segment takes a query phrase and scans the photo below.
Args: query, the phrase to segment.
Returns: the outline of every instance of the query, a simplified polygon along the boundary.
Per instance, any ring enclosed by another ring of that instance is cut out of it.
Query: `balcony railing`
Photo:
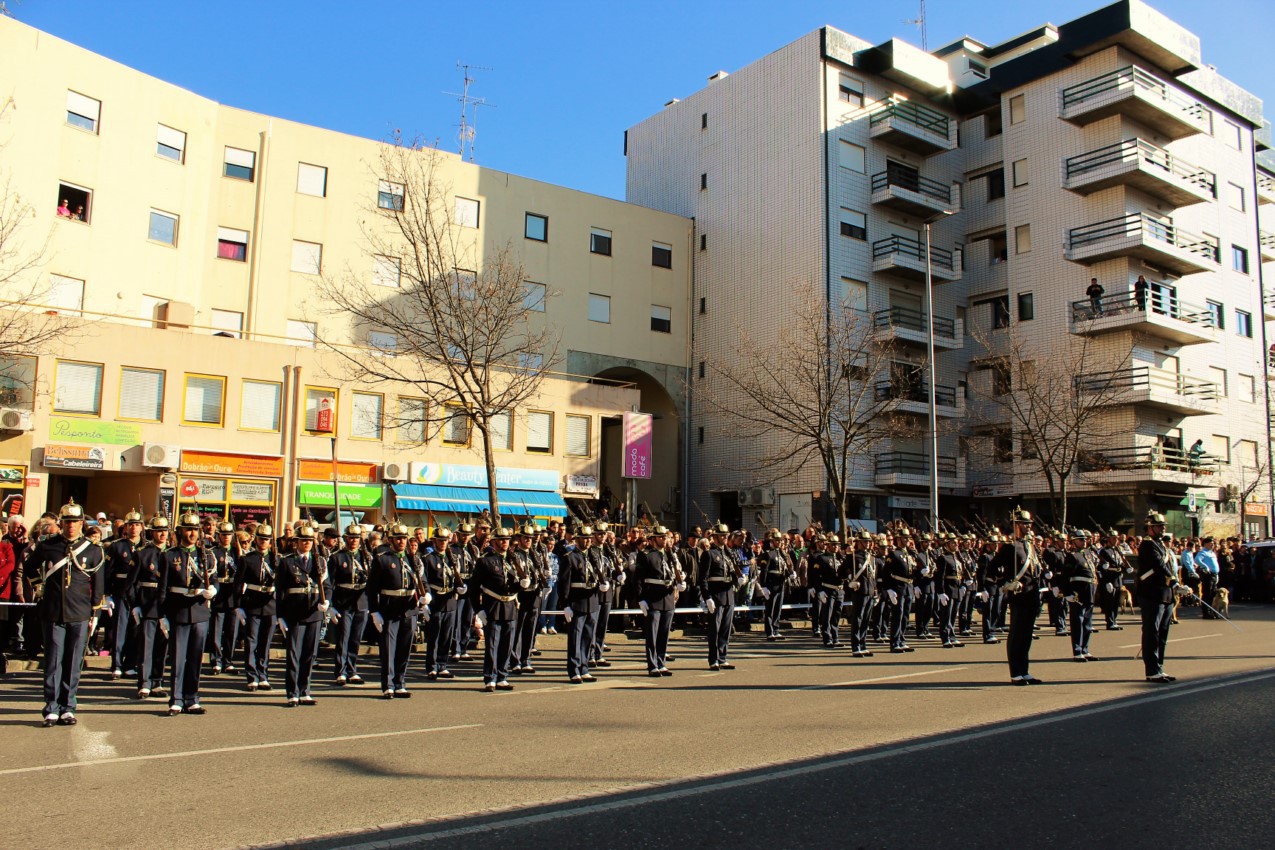
[[[1257,192],[1260,203],[1275,203],[1275,176],[1261,172],[1259,172],[1256,180]]]
[[[1259,231],[1259,247],[1262,258],[1267,261],[1275,260],[1275,233],[1264,231]]]
[[[873,175],[871,187],[874,193],[893,186],[920,194],[937,202],[939,206],[950,206],[952,202],[952,191],[951,186],[911,172],[885,171]]]
[[[884,475],[910,475],[921,476],[928,475],[930,470],[929,456],[923,453],[902,451],[892,451],[878,454],[875,460],[875,474],[879,476]],[[939,455],[936,466],[940,478],[956,478],[958,471],[957,457]]]
[[[1106,393],[1117,395],[1127,391],[1147,391],[1165,393],[1205,405],[1215,402],[1218,396],[1218,386],[1213,382],[1187,378],[1178,373],[1152,367],[1142,366],[1104,372],[1087,373],[1076,376],[1075,383],[1078,391],[1082,393]],[[1116,398],[1112,398],[1113,404],[1120,401]]]
[[[1069,87],[1062,91],[1062,107],[1064,111],[1108,100],[1122,90],[1133,90],[1149,100],[1156,102],[1168,112],[1179,113],[1189,124],[1204,125],[1209,110],[1203,104],[1138,66],[1131,65]]]
[[[1081,472],[1100,472],[1134,470],[1164,470],[1168,472],[1207,475],[1214,475],[1220,466],[1218,458],[1205,454],[1194,456],[1179,449],[1160,446],[1143,446],[1112,449],[1081,451],[1078,457]]]
[[[870,127],[891,119],[899,119],[909,122],[926,131],[940,135],[945,138],[949,137],[950,119],[942,113],[911,101],[895,101],[870,115]]]
[[[1109,240],[1150,239],[1195,255],[1214,263],[1219,262],[1219,245],[1212,239],[1183,230],[1172,223],[1153,218],[1144,213],[1130,213],[1123,216],[1072,229],[1068,233],[1068,248],[1073,251]]]
[[[875,396],[878,401],[893,400],[928,404],[928,381],[911,381],[896,379],[885,379],[875,383]],[[935,385],[935,406],[956,407],[956,389],[950,386]]]
[[[927,329],[926,314],[920,311],[898,306],[878,310],[874,315],[874,325],[878,328],[894,327],[924,333]],[[955,320],[949,318],[934,316],[934,333],[936,337],[955,338],[956,334]]]
[[[1074,179],[1081,180],[1117,163],[1139,161],[1180,179],[1198,188],[1210,196],[1216,197],[1216,177],[1213,173],[1178,158],[1166,150],[1141,139],[1131,139],[1071,157],[1065,161],[1065,175],[1069,182]]]
[[[897,235],[873,242],[873,261],[898,255],[923,263],[926,258],[922,241],[907,237]],[[930,245],[930,257],[933,268],[950,272],[955,271],[954,252]]]
[[[1161,291],[1153,290],[1141,298],[1135,293],[1124,293],[1102,296],[1096,305],[1090,298],[1071,302],[1071,319],[1073,323],[1092,321],[1097,319],[1133,313],[1146,313],[1149,309],[1152,313],[1212,329],[1216,329],[1216,318],[1214,313],[1205,307],[1182,302],[1177,297]]]

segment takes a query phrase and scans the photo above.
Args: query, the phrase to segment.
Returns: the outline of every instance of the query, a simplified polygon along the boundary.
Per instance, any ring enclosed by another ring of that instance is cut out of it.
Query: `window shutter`
[[[96,100],[72,91],[67,91],[67,111],[90,119],[96,123],[100,117],[100,102]]]
[[[225,148],[225,163],[250,169],[254,168],[255,164],[255,152],[231,147]]]
[[[137,369],[125,367],[121,374],[119,413],[120,418],[156,421],[162,420],[162,407],[164,380],[164,373],[160,371]]]
[[[298,163],[297,193],[300,193],[324,198],[326,194],[326,183],[327,171],[326,167],[303,163]]]
[[[273,431],[279,430],[279,403],[282,389],[278,383],[245,380],[243,384],[241,418],[240,427],[249,429]]]
[[[586,457],[590,455],[590,428],[591,418],[587,416],[567,415],[566,420],[566,454],[573,456]]]
[[[381,439],[382,405],[383,399],[380,395],[355,392],[352,398],[352,417],[351,430],[352,436],[371,439]]]
[[[315,275],[320,274],[321,266],[322,244],[294,240],[292,244],[292,258],[291,269],[296,272]]]
[[[186,133],[163,125],[159,124],[157,128],[157,139],[158,143],[180,151],[184,151],[186,140]]]
[[[65,362],[58,362],[56,368],[57,372],[54,404],[55,410],[62,412],[95,414],[99,412],[101,392],[102,369],[101,365]]]
[[[510,426],[511,418],[509,412],[493,415],[489,420],[489,430],[492,446],[499,449],[508,450],[512,449],[512,432]]]
[[[187,376],[184,419],[188,422],[194,422],[204,424],[220,424],[224,386],[224,379],[212,377]]]
[[[551,451],[552,423],[552,414],[534,411],[528,413],[527,419],[528,425],[527,447],[529,451]]]

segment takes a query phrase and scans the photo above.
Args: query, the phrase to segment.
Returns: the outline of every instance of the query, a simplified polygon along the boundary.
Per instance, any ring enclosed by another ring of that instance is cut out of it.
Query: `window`
[[[327,167],[300,162],[298,162],[297,193],[320,197],[326,197]]]
[[[1015,227],[1015,236],[1016,254],[1022,254],[1031,252],[1031,233],[1029,223]]]
[[[537,353],[519,352],[517,356],[517,366],[518,370],[524,373],[534,373],[542,370],[544,363],[544,355]]]
[[[672,245],[656,242],[652,246],[652,265],[658,267],[667,269],[671,269],[672,265]]]
[[[1245,191],[1243,187],[1234,183],[1228,183],[1227,198],[1229,206],[1233,209],[1241,212],[1245,211],[1246,207]]]
[[[1241,398],[1250,403],[1257,403],[1257,399],[1256,380],[1255,376],[1240,374],[1237,375],[1239,392]]]
[[[254,178],[256,152],[227,146],[224,155],[224,176],[231,178],[252,182]]]
[[[66,123],[92,133],[98,133],[100,116],[100,101],[72,91],[68,90],[67,95],[67,110]]]
[[[652,331],[664,333],[671,333],[671,308],[657,305],[651,305],[651,318],[650,327]]]
[[[701,114],[701,129],[707,129],[708,125],[708,113],[706,112]]]
[[[707,247],[707,238],[706,234],[701,234],[699,241],[699,251],[705,251]]]
[[[282,387],[281,383],[245,379],[242,383],[239,428],[246,430],[279,432],[280,428],[280,406]]]
[[[977,77],[985,79],[988,75],[987,66],[983,63],[972,58],[966,57],[966,63],[968,71]]]
[[[380,440],[382,436],[382,418],[384,397],[380,394],[356,392],[352,392],[351,405],[351,424],[350,435],[352,439]]]
[[[399,258],[376,255],[372,259],[372,284],[379,286],[395,288],[400,287],[401,271],[401,263]]]
[[[103,366],[99,364],[58,360],[55,365],[53,408],[55,412],[99,416],[100,410]]]
[[[1010,123],[1014,125],[1021,123],[1025,120],[1025,97],[1022,93],[1011,97],[1009,101]]]
[[[37,361],[36,357],[18,356],[16,357],[0,357],[0,406],[24,409],[29,411],[34,409],[34,395]]]
[[[60,182],[58,193],[58,202],[56,215],[59,219],[77,221],[89,223],[92,211],[92,190],[66,182]]]
[[[218,245],[217,254],[218,258],[227,259],[239,262],[245,262],[247,258],[248,236],[248,231],[230,228],[218,227]]]
[[[839,163],[842,168],[861,173],[866,173],[866,152],[863,147],[841,140],[839,146]]]
[[[458,226],[475,228],[479,227],[480,201],[462,197],[456,197],[454,207],[455,222]]]
[[[539,453],[548,454],[552,453],[553,427],[553,414],[545,411],[527,411],[527,452],[532,453]]]
[[[1029,321],[1034,319],[1034,297],[1033,293],[1019,293],[1017,297],[1018,317],[1019,321]]]
[[[547,287],[545,284],[528,281],[524,281],[524,306],[528,311],[541,312],[546,312]]]
[[[158,422],[162,420],[164,381],[165,373],[160,370],[145,369],[132,367],[122,367],[119,396],[118,418],[123,419]]]
[[[1001,111],[999,107],[989,112],[984,115],[984,136],[989,139],[1002,134],[1003,130],[1003,120]]]
[[[1249,274],[1249,259],[1247,249],[1233,244],[1232,249],[1232,261],[1233,269],[1244,274]]]
[[[288,319],[286,327],[287,344],[294,346],[316,348],[317,326],[315,322]]]
[[[525,216],[525,221],[524,232],[525,238],[536,241],[547,242],[548,217],[543,215],[527,212]]]
[[[378,183],[378,208],[397,212],[404,210],[404,184],[381,180]]]
[[[1235,312],[1236,316],[1236,331],[1238,335],[1251,339],[1253,336],[1253,322],[1251,313],[1237,309]]]
[[[575,457],[591,457],[591,427],[592,417],[585,415],[566,414],[565,439],[565,455]]]
[[[1011,463],[1013,460],[1013,442],[1012,433],[1006,430],[998,430],[992,434],[993,452],[993,458],[996,463]]]
[[[1211,315],[1213,321],[1213,325],[1220,330],[1225,330],[1225,309],[1223,304],[1210,300],[1206,300],[1206,307]]]
[[[367,336],[368,346],[379,352],[386,354],[393,354],[397,351],[398,343],[398,336],[392,333],[381,331],[369,331]]]
[[[697,371],[697,376],[701,379],[705,378],[706,374],[706,361],[702,360],[698,362]]]
[[[840,235],[854,239],[867,241],[866,218],[865,214],[841,207],[840,226]]]
[[[1222,129],[1222,141],[1228,146],[1238,150],[1242,150],[1242,128],[1237,124],[1224,118]]]
[[[183,163],[186,143],[186,133],[162,124],[157,124],[157,155],[167,158],[178,163]]]
[[[291,270],[300,273],[314,275],[319,275],[321,271],[322,245],[318,243],[312,243],[299,240],[294,240],[292,244],[292,255]]]
[[[49,288],[45,297],[46,305],[60,314],[78,316],[82,312],[84,293],[84,281],[51,273]]]
[[[1005,194],[1004,174],[1002,169],[998,168],[989,172],[985,176],[987,191],[987,199],[989,202],[997,199],[1003,198]]]
[[[1019,187],[1024,186],[1028,184],[1028,163],[1027,159],[1021,159],[1013,162],[1012,167],[1013,187]]]
[[[1209,380],[1216,384],[1219,396],[1224,397],[1229,396],[1228,387],[1228,374],[1226,369],[1214,366],[1208,367],[1209,376]]]
[[[698,312],[702,315],[706,314],[706,297],[702,297],[699,299]]]
[[[708,177],[707,173],[701,173],[700,178],[700,190],[706,190],[708,187]]]
[[[1235,462],[1244,467],[1256,469],[1259,465],[1258,452],[1258,442],[1249,440],[1240,440],[1236,442]]]
[[[478,297],[477,286],[477,273],[473,270],[454,268],[454,292],[458,299],[465,301],[473,301]]]
[[[189,424],[221,426],[224,408],[224,392],[226,379],[224,377],[193,374],[185,375],[185,386],[182,423]]]
[[[399,442],[422,444],[426,441],[427,427],[427,403],[424,399],[408,397],[398,397],[397,433]]]
[[[335,425],[337,418],[339,395],[335,388],[306,386],[305,391],[305,431],[317,431],[319,423],[319,414],[321,410],[331,411],[330,425],[324,433],[330,433],[335,430]]]
[[[149,216],[148,240],[155,242],[175,246],[177,238],[179,217],[152,209]]]
[[[512,442],[513,438],[512,419],[510,412],[506,411],[491,415],[488,420],[489,437],[493,449],[503,451],[512,451],[513,447]]]
[[[226,337],[239,338],[242,332],[243,316],[242,312],[224,310],[213,308],[211,312],[211,326],[214,335]]]
[[[1211,457],[1216,458],[1220,464],[1229,465],[1231,461],[1230,454],[1230,441],[1228,436],[1215,434],[1210,436],[1207,442],[1208,450],[1207,454]]]
[[[705,440],[705,429],[703,426],[699,426],[697,430],[697,443],[703,445]]]
[[[610,256],[612,252],[612,232],[610,231],[597,228],[591,228],[590,239],[590,252],[596,254]]]
[[[976,308],[987,308],[992,329],[1001,329],[1009,326],[1010,322],[1009,299],[1008,295],[1004,295],[974,302],[972,306]]]
[[[467,445],[469,441],[470,422],[468,414],[462,407],[455,405],[448,405],[443,426],[443,442],[447,445],[460,446]]]
[[[847,103],[856,108],[861,108],[864,104],[864,87],[863,82],[842,72],[839,76],[839,83],[838,96],[840,101]]]
[[[990,264],[994,265],[1007,262],[1007,237],[1002,233],[988,238]]]
[[[590,293],[588,303],[588,320],[601,323],[610,323],[610,297],[608,296]]]

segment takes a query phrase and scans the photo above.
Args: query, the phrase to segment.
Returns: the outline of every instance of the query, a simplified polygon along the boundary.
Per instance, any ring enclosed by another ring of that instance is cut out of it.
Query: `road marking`
[[[1181,642],[1223,636],[1219,633],[1211,634],[1171,639],[1168,640],[1167,643]],[[1137,643],[1133,644],[1119,646],[1118,648],[1124,649],[1133,648],[1139,648],[1142,643]]]
[[[955,666],[888,676],[842,682],[807,686],[785,689],[790,692],[832,688],[894,680],[930,675],[937,673],[958,671],[968,669],[964,666]]]
[[[685,785],[685,778],[608,790],[589,796],[600,801],[586,805],[580,798],[557,801],[563,808],[526,815],[517,815],[518,808],[509,810],[509,817],[479,824],[442,829],[436,828],[452,818],[428,823],[403,824],[401,828],[416,831],[390,838],[383,835],[396,827],[384,826],[377,830],[382,836],[373,841],[357,844],[342,842],[344,850],[379,850],[528,826],[570,818],[602,814],[649,804],[668,802],[713,792],[731,790],[884,760],[896,755],[918,753],[1014,732],[1033,729],[1055,723],[1103,714],[1126,708],[1274,678],[1274,669],[1240,678],[1205,682],[1194,685],[1178,685],[1112,703],[930,739],[916,744],[900,744],[865,753],[846,755],[817,763],[779,769],[746,777],[729,778],[739,771],[695,777],[696,785]],[[312,844],[324,841],[324,836],[310,836],[305,843]],[[617,794],[634,794],[622,799],[606,799]],[[554,800],[535,805],[556,805]]]
[[[460,725],[364,734],[277,742],[145,755],[91,759],[82,761],[0,770],[0,776],[51,771],[70,768],[193,757],[207,755],[321,744],[325,744],[477,728],[483,724],[465,724]]]

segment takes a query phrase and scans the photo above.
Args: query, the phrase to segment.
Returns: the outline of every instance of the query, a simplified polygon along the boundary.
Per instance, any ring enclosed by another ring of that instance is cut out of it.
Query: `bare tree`
[[[1267,484],[1271,470],[1269,453],[1263,452],[1259,444],[1254,443],[1254,457],[1238,457],[1233,475],[1236,497],[1238,503],[1239,523],[1238,535],[1243,539],[1245,521],[1247,514],[1246,508],[1250,498],[1258,488]]]
[[[542,382],[557,359],[559,339],[545,324],[533,322],[528,297],[551,298],[549,290],[529,296],[523,267],[508,245],[483,251],[472,228],[462,228],[454,216],[454,197],[445,176],[445,155],[432,146],[396,138],[382,150],[378,173],[393,189],[370,212],[363,225],[363,237],[370,262],[382,285],[369,284],[368,275],[348,270],[337,277],[321,277],[320,293],[350,324],[347,332],[335,330],[317,341],[336,354],[350,379],[363,384],[389,384],[414,391],[430,402],[407,418],[422,420],[426,429],[462,422],[468,432],[476,431],[481,441],[493,522],[500,522],[492,433],[502,422],[511,427],[514,416],[539,394]],[[350,340],[365,343],[366,347],[350,346]]]
[[[870,313],[829,302],[820,285],[797,284],[797,306],[785,314],[773,337],[758,339],[742,329],[734,335],[735,349],[719,361],[708,362],[712,380],[695,386],[699,397],[710,409],[728,419],[735,439],[755,441],[762,453],[750,459],[749,471],[772,481],[792,475],[811,464],[818,464],[823,473],[841,528],[846,528],[849,488],[857,458],[870,458],[878,444],[908,429],[898,411],[899,400],[915,390],[904,378],[892,374],[894,350],[892,332],[888,323],[878,327]]]

